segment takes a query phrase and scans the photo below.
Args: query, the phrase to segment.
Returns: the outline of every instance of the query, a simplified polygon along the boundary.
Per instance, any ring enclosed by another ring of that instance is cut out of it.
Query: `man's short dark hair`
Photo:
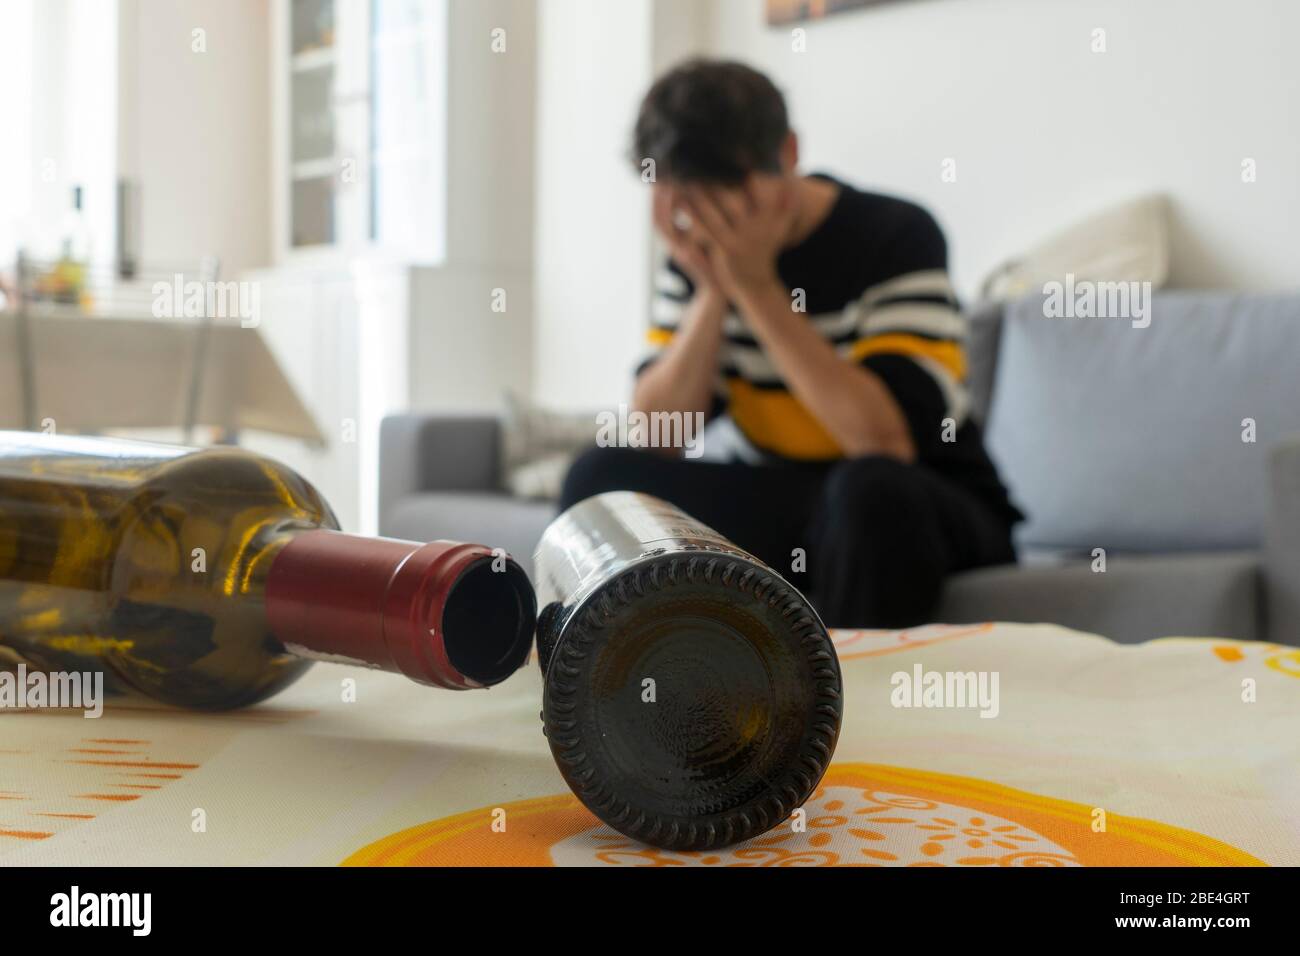
[[[778,173],[781,169],[781,148],[790,130],[784,96],[765,75],[739,62],[693,59],[674,68],[655,82],[642,100],[634,131],[633,159],[640,168],[646,159],[654,159],[656,179],[736,184],[752,172]]]

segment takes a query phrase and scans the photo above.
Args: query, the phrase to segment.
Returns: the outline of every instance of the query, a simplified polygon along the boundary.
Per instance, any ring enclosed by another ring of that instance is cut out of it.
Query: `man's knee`
[[[883,456],[845,460],[833,468],[824,491],[819,527],[825,556],[814,588],[825,603],[826,619],[835,626],[904,627],[926,620],[938,599],[944,572],[942,556],[935,548],[936,520],[920,474],[914,466]]]
[[[917,518],[918,510],[924,506],[924,497],[914,466],[887,456],[869,456],[843,461],[835,466],[828,477],[823,495],[823,507],[832,523],[840,524],[847,533],[861,534],[865,524],[878,533],[889,528],[904,529]]]
[[[570,466],[562,485],[559,504],[561,511],[587,498],[607,491],[626,490],[630,487],[638,466],[643,463],[645,452],[630,448],[592,446],[577,456]]]

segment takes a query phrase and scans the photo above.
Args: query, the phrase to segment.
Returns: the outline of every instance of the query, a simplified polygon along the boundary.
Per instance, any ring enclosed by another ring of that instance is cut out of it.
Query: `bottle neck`
[[[294,535],[275,555],[266,580],[266,614],[271,631],[290,653],[300,657],[346,663],[400,673],[420,683],[452,689],[484,688],[505,679],[524,662],[530,649],[535,621],[535,598],[525,574],[510,557],[479,545],[440,541],[423,544],[386,538],[369,538],[325,530],[309,530]]]

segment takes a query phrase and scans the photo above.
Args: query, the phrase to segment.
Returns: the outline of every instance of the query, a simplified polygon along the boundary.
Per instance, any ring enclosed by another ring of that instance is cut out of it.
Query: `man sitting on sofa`
[[[742,440],[731,461],[700,461],[626,448],[592,448],[575,462],[564,483],[561,508],[608,489],[642,491],[668,500],[767,562],[811,595],[829,626],[902,628],[927,621],[937,603],[945,576],[963,569],[1015,560],[1010,528],[1020,518],[983,447],[978,425],[966,417],[964,327],[946,272],[946,244],[941,230],[925,210],[901,199],[865,192],[827,175],[797,172],[798,145],[780,93],[764,75],[738,63],[695,60],[660,77],[643,99],[634,131],[637,168],[654,170],[653,219],[671,257],[657,280],[649,354],[638,370],[633,402],[637,411],[729,416]]]

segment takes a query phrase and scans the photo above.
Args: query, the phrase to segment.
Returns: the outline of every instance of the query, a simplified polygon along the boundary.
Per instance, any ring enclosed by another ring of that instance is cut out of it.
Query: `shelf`
[[[291,174],[291,178],[296,181],[324,178],[333,178],[338,170],[338,163],[334,157],[327,157],[320,159],[293,163]]]
[[[291,60],[291,70],[295,73],[307,72],[334,66],[337,59],[335,49],[331,47],[320,47],[295,54]]]

